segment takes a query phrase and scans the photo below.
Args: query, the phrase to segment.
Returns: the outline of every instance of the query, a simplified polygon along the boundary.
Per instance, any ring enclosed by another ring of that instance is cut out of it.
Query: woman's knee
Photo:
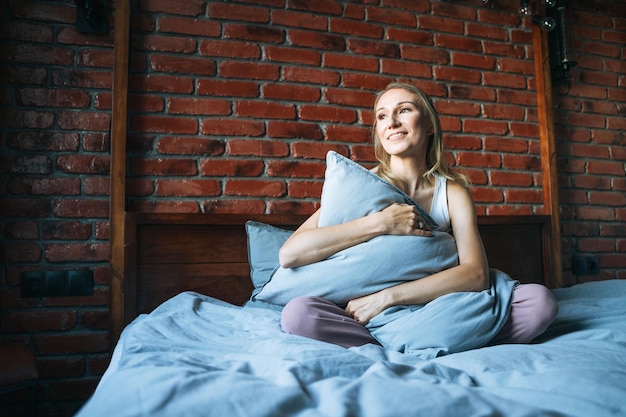
[[[301,334],[303,326],[309,327],[310,325],[312,309],[312,297],[302,296],[290,300],[284,307],[281,314],[281,327],[284,332],[290,333]]]

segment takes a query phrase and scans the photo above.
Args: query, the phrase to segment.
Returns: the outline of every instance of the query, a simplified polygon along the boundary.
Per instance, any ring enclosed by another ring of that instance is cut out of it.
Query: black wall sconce
[[[532,16],[532,22],[537,25],[543,30],[548,32],[548,39],[550,56],[551,76],[553,82],[558,83],[569,80],[571,73],[571,69],[576,66],[577,62],[571,60],[568,51],[568,34],[566,26],[566,17],[567,11],[566,4],[567,0],[537,0],[544,2],[545,17],[537,14],[533,15],[529,0],[521,0],[520,5],[519,14],[527,16]]]
[[[86,33],[95,33],[102,34],[107,31],[107,7],[106,0],[76,0],[77,11],[76,20],[76,27],[79,32]]]

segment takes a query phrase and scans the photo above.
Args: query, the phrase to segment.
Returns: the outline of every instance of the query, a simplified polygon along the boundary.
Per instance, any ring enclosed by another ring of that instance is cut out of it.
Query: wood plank
[[[111,276],[110,287],[110,315],[111,319],[110,340],[111,348],[113,348],[122,330],[124,310],[124,299],[125,225],[124,215],[125,211],[126,152],[128,77],[130,8],[128,0],[116,0],[115,5],[114,40],[114,63],[112,97],[111,147],[110,186],[110,205],[109,209],[110,223],[110,246],[111,250],[110,265]]]
[[[552,270],[548,275],[546,285],[552,288],[564,286],[562,266],[560,220],[558,190],[558,180],[554,126],[554,116],[553,97],[551,79],[548,41],[546,32],[540,29],[538,25],[533,25],[533,48],[536,79],[537,109],[539,125],[542,178],[544,209],[544,214],[551,216],[551,233],[552,243],[550,247],[552,263]],[[541,11],[544,2],[536,2]]]

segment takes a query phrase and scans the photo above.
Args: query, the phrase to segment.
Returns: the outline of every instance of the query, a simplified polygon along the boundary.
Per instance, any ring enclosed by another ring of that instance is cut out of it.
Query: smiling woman
[[[542,285],[501,286],[490,273],[487,258],[479,232],[474,204],[463,177],[446,164],[439,118],[429,98],[413,85],[393,83],[377,95],[374,107],[376,114],[373,132],[376,154],[380,164],[373,172],[404,191],[415,205],[390,201],[380,210],[342,223],[327,225],[320,221],[325,204],[322,197],[322,207],[301,225],[280,249],[280,263],[283,268],[295,268],[315,264],[335,255],[349,257],[350,249],[379,237],[388,235],[429,237],[435,246],[434,231],[452,234],[459,262],[454,265],[445,265],[429,274],[352,298],[340,306],[324,298],[313,296],[299,296],[288,302],[283,311],[281,324],[284,331],[338,344],[347,347],[373,343],[393,349],[406,344],[401,335],[412,333],[403,323],[421,323],[420,311],[425,305],[444,304],[453,316],[455,308],[461,308],[450,295],[465,293],[493,294],[495,299],[507,291],[505,311],[511,311],[510,317],[493,324],[497,342],[528,342],[543,332],[553,320],[557,311],[556,304],[550,292]],[[423,253],[413,253],[408,260],[397,252],[392,262],[402,263],[423,261]],[[449,329],[445,324],[432,328]]]

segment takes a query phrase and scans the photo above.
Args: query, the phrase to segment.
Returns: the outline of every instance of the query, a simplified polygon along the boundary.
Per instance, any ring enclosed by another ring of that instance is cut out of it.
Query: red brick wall
[[[373,94],[392,80],[411,80],[429,92],[441,114],[451,161],[469,173],[480,214],[542,213],[542,194],[531,29],[516,13],[517,0],[449,2],[420,0],[358,1],[253,0],[245,2],[186,0],[133,0],[131,21],[127,205],[131,210],[176,212],[311,213],[318,202],[324,169],[323,157],[330,148],[367,165],[374,160],[368,137]],[[0,103],[2,195],[0,199],[2,242],[1,338],[27,342],[36,352],[41,371],[40,396],[43,415],[69,415],[89,395],[107,363],[109,136],[112,98],[113,34],[87,35],[76,32],[74,2],[13,0],[0,4],[2,45]],[[572,283],[571,257],[576,254],[600,256],[601,274],[582,279],[626,278],[625,177],[626,150],[624,135],[626,23],[623,3],[617,0],[574,1],[574,59],[579,62],[569,87],[558,87],[555,96],[565,279]],[[19,298],[21,271],[93,268],[97,282],[94,297]]]

